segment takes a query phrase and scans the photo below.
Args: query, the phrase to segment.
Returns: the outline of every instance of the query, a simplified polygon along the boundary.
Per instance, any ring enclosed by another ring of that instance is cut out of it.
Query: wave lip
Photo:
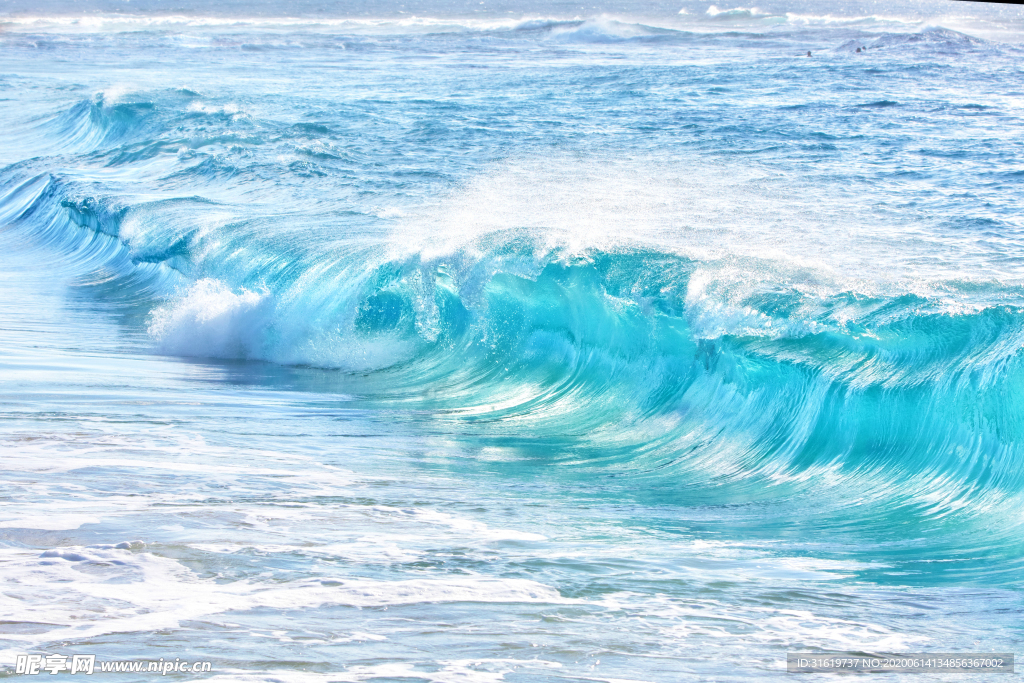
[[[20,247],[56,256],[55,275],[68,277],[71,283],[102,285],[107,296],[124,302],[133,299],[144,301],[153,296],[164,296],[182,281],[183,274],[177,270],[173,259],[140,258],[122,233],[123,223],[130,210],[116,200],[77,195],[72,182],[50,174],[10,179],[0,200],[0,234],[19,243]]]
[[[97,93],[94,97],[80,101],[53,117],[35,122],[33,133],[42,137],[41,142],[61,154],[73,153],[83,154],[150,139],[156,135],[157,121],[157,106],[151,101],[143,97],[131,96],[115,91]]]

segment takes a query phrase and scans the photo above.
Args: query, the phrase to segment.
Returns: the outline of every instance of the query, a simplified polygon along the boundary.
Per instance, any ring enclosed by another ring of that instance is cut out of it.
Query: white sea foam
[[[878,199],[852,194],[841,188],[807,184],[753,165],[741,166],[699,158],[657,159],[560,158],[556,156],[543,159],[517,159],[500,164],[401,220],[391,241],[393,258],[406,258],[413,253],[433,262],[463,250],[482,256],[493,245],[521,238],[528,231],[540,261],[553,249],[577,256],[594,249],[613,251],[652,247],[706,262],[707,272],[732,281],[737,272],[766,284],[785,282],[819,295],[844,290],[876,295],[912,290],[925,296],[941,296],[950,281],[959,282],[966,278],[991,279],[991,271],[964,268],[963,257],[982,258],[972,237],[931,232],[917,225],[895,226]],[[523,263],[523,274],[529,274],[537,263]],[[1024,269],[1010,275],[1024,281]]]
[[[352,334],[351,323],[356,307],[344,308],[345,291],[337,292],[340,315],[324,324],[317,324],[324,297],[331,298],[332,292],[315,283],[309,284],[321,291],[303,290],[300,285],[298,296],[285,302],[265,291],[257,292],[242,288],[234,290],[220,280],[202,279],[192,285],[173,301],[153,311],[148,331],[160,352],[168,355],[265,360],[281,363],[360,371],[385,367],[410,357],[416,348],[415,340],[381,336],[368,339]]]
[[[188,111],[190,111],[207,114],[219,114],[234,117],[244,115],[239,106],[234,103],[230,103],[219,105],[213,105],[200,102],[191,102],[188,107]]]
[[[500,579],[478,576],[454,576],[390,581],[340,578],[328,581],[310,578],[285,583],[248,580],[223,583],[201,578],[178,561],[144,551],[138,553],[121,546],[75,546],[38,553],[14,549],[0,549],[0,561],[11,584],[0,599],[0,617],[8,622],[31,622],[55,625],[42,634],[10,634],[4,638],[28,646],[44,642],[95,637],[107,633],[176,629],[182,621],[232,611],[244,611],[262,607],[276,609],[313,609],[328,605],[362,607],[448,602],[467,602],[571,604],[549,586],[523,579]]]
[[[391,662],[378,664],[355,664],[333,673],[314,673],[280,669],[257,674],[241,670],[220,673],[205,680],[216,681],[241,681],[247,683],[277,683],[284,681],[291,683],[326,683],[331,680],[346,683],[359,683],[383,679],[404,679],[425,680],[431,683],[497,683],[508,680],[505,676],[512,673],[535,672],[563,668],[562,663],[535,658],[514,659],[478,658],[467,660],[441,660],[429,667],[406,663]],[[589,681],[614,683],[645,683],[640,681],[596,677],[588,677]]]
[[[740,19],[761,16],[767,15],[756,7],[747,8],[743,7],[720,9],[715,5],[711,4],[706,11],[706,15],[713,18]]]
[[[151,335],[159,340],[160,351],[174,355],[202,355],[226,358],[248,357],[260,357],[263,333],[269,324],[268,313],[273,307],[272,297],[268,293],[243,290],[236,294],[223,283],[210,279],[202,279],[191,286],[184,296],[171,306],[158,309],[154,312],[149,330]]]

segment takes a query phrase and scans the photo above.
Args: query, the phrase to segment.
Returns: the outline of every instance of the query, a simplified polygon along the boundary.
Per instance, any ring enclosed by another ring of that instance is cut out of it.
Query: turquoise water
[[[784,677],[787,650],[1015,652],[1023,640],[1024,502],[1024,161],[1024,9],[978,3],[774,3],[768,6],[508,4],[317,5],[60,4],[5,4],[0,22],[0,440],[4,489],[0,503],[0,667],[24,653],[96,654],[98,659],[211,660],[207,681],[729,681]]]

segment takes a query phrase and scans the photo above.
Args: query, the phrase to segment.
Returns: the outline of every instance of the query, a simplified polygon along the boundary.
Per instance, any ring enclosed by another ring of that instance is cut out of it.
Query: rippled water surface
[[[210,660],[206,681],[654,682],[783,679],[787,650],[1015,652],[1022,645],[1024,548],[1024,9],[983,3],[824,3],[780,0],[763,6],[535,3],[292,4],[27,3],[0,4],[0,663],[11,668],[18,653],[96,654],[99,659]]]

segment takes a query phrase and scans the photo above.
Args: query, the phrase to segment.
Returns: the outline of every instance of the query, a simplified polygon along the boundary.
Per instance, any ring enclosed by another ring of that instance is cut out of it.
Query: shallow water
[[[716,6],[426,3],[404,6],[226,5],[6,4],[0,27],[0,112],[0,444],[4,487],[0,505],[0,665],[12,667],[17,653],[97,654],[98,659],[211,660],[214,681],[725,681],[784,677],[786,651],[1013,652],[1022,642],[1021,570],[1024,566],[1024,268],[1020,200],[1024,176],[1024,9],[978,3],[864,4],[771,3],[756,10]]]

